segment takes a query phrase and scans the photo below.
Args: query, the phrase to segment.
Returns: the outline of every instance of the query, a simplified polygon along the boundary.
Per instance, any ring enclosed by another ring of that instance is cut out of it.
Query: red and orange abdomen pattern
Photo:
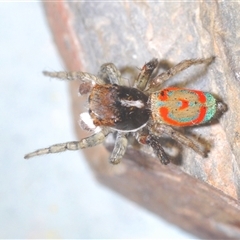
[[[158,92],[152,93],[150,97],[151,105],[152,116],[153,120],[169,125],[181,127],[201,124],[207,122],[212,119],[216,112],[217,108],[216,100],[213,95],[209,93],[196,90],[185,89],[183,88],[169,87]]]

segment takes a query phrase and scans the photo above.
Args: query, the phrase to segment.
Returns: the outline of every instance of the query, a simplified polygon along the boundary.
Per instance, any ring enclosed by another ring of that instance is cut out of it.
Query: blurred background
[[[63,66],[54,45],[50,31],[47,24],[41,3],[34,2],[10,3],[2,3],[0,5],[0,50],[1,84],[0,93],[1,97],[0,106],[1,145],[0,152],[1,156],[0,167],[0,238],[155,238],[173,238],[180,239],[193,238],[193,236],[168,223],[151,213],[98,184],[85,161],[81,152],[68,152],[52,155],[47,155],[29,160],[24,160],[23,156],[28,152],[57,143],[76,140],[71,114],[67,83],[47,78],[42,75],[42,70],[64,70]]]

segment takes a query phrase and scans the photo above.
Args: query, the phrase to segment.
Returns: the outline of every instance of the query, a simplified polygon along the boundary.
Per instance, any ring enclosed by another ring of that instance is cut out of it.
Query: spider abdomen
[[[134,131],[140,128],[146,124],[149,119],[150,115],[150,111],[148,108],[148,97],[141,91],[135,88],[128,87],[115,84],[110,84],[100,85],[96,84],[93,88],[90,94],[89,99],[89,113],[93,120],[93,123],[97,126],[106,126],[111,127],[118,130],[127,131]]]
[[[150,97],[152,116],[153,120],[166,124],[179,127],[189,126],[201,124],[205,123],[211,120],[215,116],[218,111],[219,105],[220,104],[213,95],[207,92],[174,87],[169,87],[158,92],[152,93]]]

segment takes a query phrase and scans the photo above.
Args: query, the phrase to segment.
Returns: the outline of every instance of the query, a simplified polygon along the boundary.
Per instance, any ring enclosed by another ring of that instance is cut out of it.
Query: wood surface
[[[136,145],[129,147],[125,156],[120,164],[114,167],[108,163],[109,151],[113,148],[114,138],[109,138],[105,144],[84,151],[88,162],[100,182],[155,213],[172,223],[199,237],[215,239],[240,239],[240,205],[238,200],[240,191],[240,176],[239,172],[240,158],[240,67],[239,63],[240,9],[240,4],[236,2],[207,1],[166,3],[145,1],[141,2],[67,2],[63,1],[51,2],[43,2],[46,14],[54,39],[67,70],[79,70],[97,74],[101,64],[112,61],[125,74],[136,74],[138,69],[146,62],[155,57],[161,60],[162,71],[185,59],[215,56],[215,61],[207,68],[203,66],[193,67],[173,78],[169,84],[212,92],[221,98],[228,106],[228,110],[219,121],[208,125],[181,129],[184,134],[197,139],[210,150],[208,158],[203,158],[191,150],[167,139],[162,138],[164,146],[172,156],[172,163],[166,166],[160,164],[158,160],[145,152]],[[79,114],[85,110],[86,98],[78,97],[78,91],[79,83],[75,82],[70,86],[74,118],[76,131],[80,139],[90,135],[79,128],[78,123]]]

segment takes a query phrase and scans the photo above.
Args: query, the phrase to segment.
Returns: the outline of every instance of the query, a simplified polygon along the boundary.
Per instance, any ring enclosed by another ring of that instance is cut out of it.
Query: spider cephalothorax
[[[89,113],[93,120],[94,125],[99,126],[105,126],[113,128],[117,130],[126,131],[134,131],[142,127],[146,124],[149,119],[150,111],[148,107],[148,97],[141,91],[137,89],[118,85],[114,84],[98,85],[98,84],[93,87],[89,97]]]
[[[208,58],[206,59],[192,59],[183,61],[171,68],[167,71],[155,77],[151,77],[153,72],[158,67],[158,60],[154,59],[144,65],[141,70],[137,78],[134,82],[133,86],[125,86],[124,81],[118,69],[111,63],[103,64],[100,69],[98,76],[82,72],[44,72],[45,75],[62,79],[71,80],[80,80],[80,85],[79,92],[82,94],[89,94],[89,109],[88,114],[85,113],[81,114],[81,125],[87,129],[94,129],[95,133],[87,138],[77,141],[56,144],[44,149],[40,149],[26,155],[25,158],[28,158],[44,154],[61,152],[67,150],[76,150],[94,146],[103,142],[106,136],[110,133],[117,132],[115,146],[109,160],[113,164],[119,163],[125,152],[127,147],[129,134],[133,135],[141,144],[145,144],[152,148],[154,152],[163,164],[169,164],[169,159],[159,141],[162,134],[166,134],[180,143],[189,147],[204,157],[206,156],[206,151],[203,150],[196,141],[188,138],[170,126],[177,127],[191,126],[206,123],[217,117],[226,110],[226,105],[216,99],[211,93],[182,88],[170,87],[161,90],[162,83],[181,71],[193,65],[204,63],[209,64],[214,58]]]

